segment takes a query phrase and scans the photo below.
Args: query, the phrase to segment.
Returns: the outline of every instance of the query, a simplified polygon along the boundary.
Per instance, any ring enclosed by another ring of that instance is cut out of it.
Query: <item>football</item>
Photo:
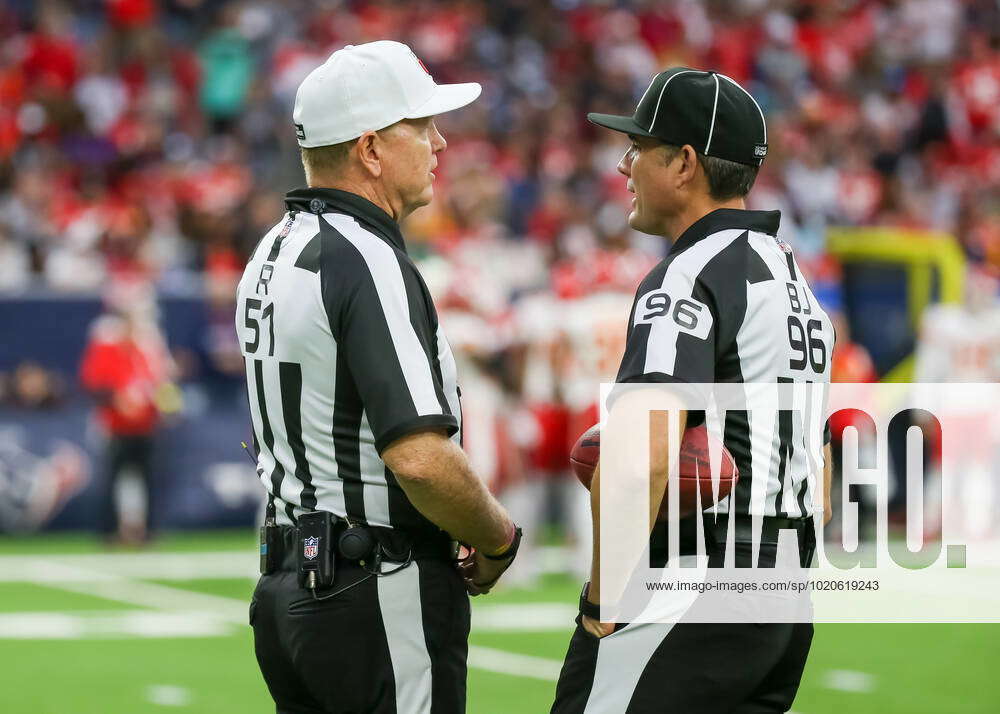
[[[732,456],[723,444],[710,437],[704,425],[686,428],[680,448],[678,481],[680,501],[678,514],[683,517],[694,512],[696,505],[696,489],[700,490],[701,506],[707,509],[717,501],[713,489],[711,466],[709,458],[710,448],[717,450],[721,459],[718,486],[718,501],[728,496],[738,481],[738,470]],[[571,451],[570,460],[574,473],[584,486],[589,489],[594,472],[599,461],[600,447],[600,425],[594,425],[580,436]],[[660,510],[660,519],[666,518],[668,513],[668,500],[664,497]]]

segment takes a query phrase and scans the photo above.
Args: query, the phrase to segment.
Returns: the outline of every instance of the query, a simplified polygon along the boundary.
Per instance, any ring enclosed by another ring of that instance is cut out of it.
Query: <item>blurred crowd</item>
[[[782,210],[781,238],[792,245],[817,294],[839,322],[834,379],[869,382],[877,377],[865,349],[852,344],[839,314],[839,267],[825,250],[827,227],[880,225],[952,233],[982,273],[1000,273],[1000,5],[994,0],[504,0],[287,0],[5,0],[0,10],[0,295],[36,291],[103,295],[112,313],[120,314],[137,295],[204,295],[209,304],[206,339],[215,371],[241,380],[243,364],[232,326],[234,287],[249,251],[282,214],[282,194],[304,182],[291,120],[295,90],[305,75],[343,45],[392,38],[409,44],[439,82],[479,81],[485,92],[471,107],[439,118],[449,147],[440,159],[433,204],[409,217],[405,231],[458,356],[466,400],[466,446],[479,473],[506,491],[515,511],[537,510],[554,479],[522,479],[523,474],[563,473],[572,438],[596,420],[594,384],[614,378],[634,286],[665,252],[665,242],[628,229],[626,181],[614,169],[625,147],[622,136],[587,123],[587,111],[630,112],[654,73],[673,65],[716,69],[748,87],[768,116],[769,153],[749,202],[751,208]],[[59,401],[67,379],[28,362],[0,383],[5,400],[34,407]],[[564,492],[564,516],[586,517],[578,486]],[[88,354],[101,345],[101,323],[95,325]],[[174,353],[180,379],[188,370]]]
[[[613,169],[623,149],[621,137],[587,124],[586,111],[628,111],[655,72],[670,65],[715,68],[749,87],[769,116],[770,151],[751,203],[783,210],[783,235],[806,260],[821,260],[827,225],[883,224],[943,230],[958,236],[972,260],[1000,266],[1000,10],[995,0],[746,0],[603,1],[569,0],[452,1],[82,0],[72,3],[7,0],[0,11],[0,289],[9,291],[40,285],[63,291],[93,290],[113,281],[153,281],[162,289],[198,289],[206,276],[223,296],[257,238],[280,215],[283,191],[302,182],[289,114],[296,88],[306,73],[342,45],[392,37],[409,43],[439,81],[480,81],[486,89],[480,102],[441,121],[449,146],[437,184],[435,205],[414,215],[407,235],[457,266],[463,243],[478,242],[537,268],[508,271],[512,280],[484,299],[502,303],[522,291],[573,280],[572,263],[598,250],[635,247],[657,254],[663,246],[630,233],[624,223],[624,183]]]

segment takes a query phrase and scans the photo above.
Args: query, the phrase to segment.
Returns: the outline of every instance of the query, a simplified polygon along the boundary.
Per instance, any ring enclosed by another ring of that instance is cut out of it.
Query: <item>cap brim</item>
[[[626,116],[596,113],[588,113],[587,118],[592,123],[623,133],[648,137],[657,138],[655,136],[637,124],[632,116]]]
[[[432,116],[461,108],[471,103],[481,94],[482,88],[479,83],[453,84],[437,85],[434,92],[428,100],[408,114],[406,118],[415,119]]]

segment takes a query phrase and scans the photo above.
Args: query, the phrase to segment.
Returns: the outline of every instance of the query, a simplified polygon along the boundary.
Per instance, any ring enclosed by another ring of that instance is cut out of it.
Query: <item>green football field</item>
[[[255,565],[253,534],[243,531],[165,537],[148,551],[106,550],[83,535],[0,540],[0,712],[7,714],[135,714],[170,711],[221,714],[261,714],[274,711],[256,666],[246,614]],[[960,714],[1000,713],[1000,628],[992,625],[819,625],[804,680],[793,710],[799,714]],[[578,582],[551,574],[535,589],[509,589],[475,600],[470,655],[468,711],[472,714],[547,713],[574,614]]]

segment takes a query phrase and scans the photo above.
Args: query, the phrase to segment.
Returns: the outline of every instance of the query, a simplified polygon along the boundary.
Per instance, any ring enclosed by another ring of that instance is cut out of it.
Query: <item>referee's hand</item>
[[[492,560],[485,557],[478,551],[474,551],[468,556],[459,562],[457,567],[468,593],[473,596],[484,594],[489,592],[509,566],[512,560]]]
[[[581,614],[581,625],[585,631],[599,639],[613,633],[615,629],[615,623],[603,623],[595,619]]]

